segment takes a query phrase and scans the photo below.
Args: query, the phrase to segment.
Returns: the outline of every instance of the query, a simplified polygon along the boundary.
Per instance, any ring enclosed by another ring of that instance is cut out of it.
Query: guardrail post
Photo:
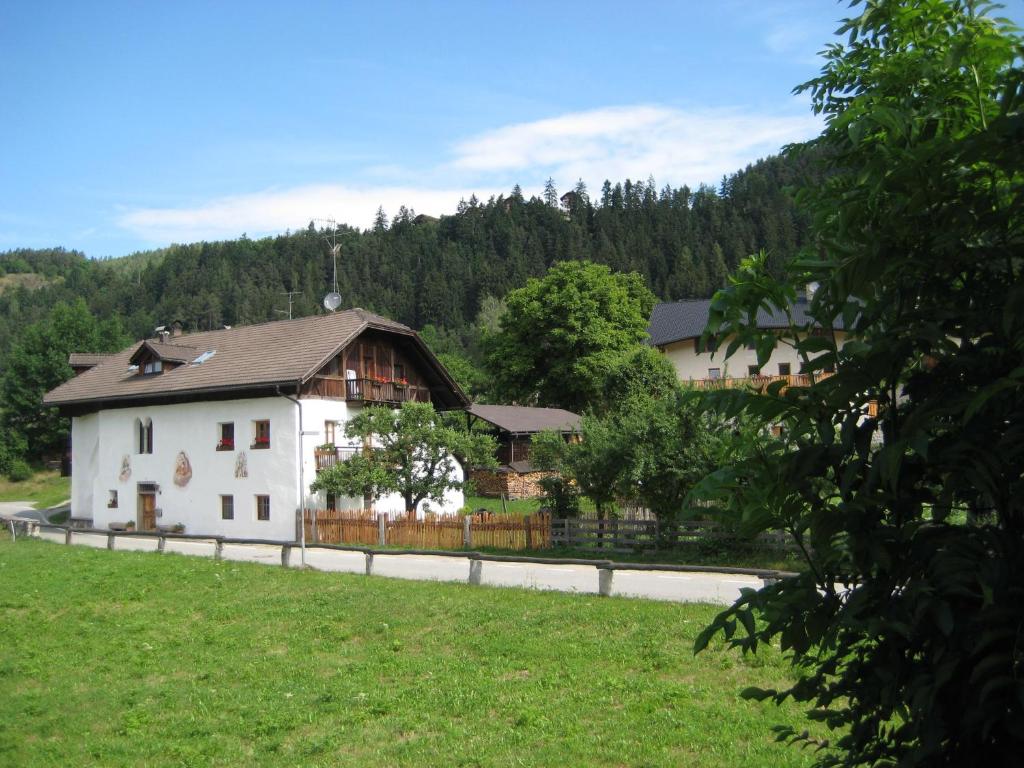
[[[158,552],[163,553],[165,552],[166,540],[165,536],[162,535],[158,537]]]
[[[472,528],[471,530],[472,519],[470,515],[463,516],[463,546],[470,549],[472,546]]]
[[[365,574],[368,576],[372,575],[373,559],[373,553],[369,552],[365,552]]]
[[[383,547],[387,545],[386,536],[386,513],[378,513],[377,517],[378,525],[378,545]]]
[[[107,534],[107,550],[114,550],[115,546],[115,542],[114,540],[115,534],[112,532]]]
[[[223,544],[223,540],[219,538],[215,542],[215,549],[214,556],[215,560],[222,560]]]
[[[481,584],[482,572],[482,560],[476,559],[470,559],[469,577],[468,582],[471,585],[479,586]]]
[[[72,531],[70,526],[65,529],[65,545],[71,545]]]
[[[611,568],[603,567],[598,567],[599,591],[599,595],[603,597],[608,597],[612,595],[613,577],[614,572]]]
[[[285,568],[290,568],[292,546],[289,544],[282,544],[281,551],[281,566]]]
[[[13,520],[8,520],[8,525],[12,542],[16,542],[16,535],[15,528]]]

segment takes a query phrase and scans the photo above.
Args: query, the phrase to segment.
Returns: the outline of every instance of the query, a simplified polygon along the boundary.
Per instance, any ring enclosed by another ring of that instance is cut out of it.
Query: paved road
[[[42,512],[34,509],[34,502],[22,501],[12,501],[10,502],[0,502],[0,517],[16,516],[41,522],[46,522],[46,518]]]
[[[612,572],[611,595],[680,602],[695,602],[730,605],[739,597],[741,588],[759,589],[763,583],[759,577],[727,573],[659,571],[617,569]],[[573,564],[494,561],[482,560],[477,578],[482,585],[593,594],[600,591],[600,572],[594,566]],[[439,580],[465,583],[471,580],[470,563],[467,558],[424,555],[406,555],[374,553],[371,569],[373,575],[415,580]],[[366,557],[360,552],[310,548],[307,552],[307,565],[318,570],[366,573]],[[271,545],[245,545],[225,544],[222,551],[223,559],[280,565],[281,548]],[[214,542],[167,539],[165,552],[213,557],[215,550]],[[156,537],[115,537],[114,550],[156,550]],[[107,534],[74,533],[73,544],[103,548],[107,546]],[[40,538],[64,543],[63,531],[40,531]],[[292,565],[298,565],[300,557],[297,547],[292,553]],[[0,512],[10,511],[0,506]]]
[[[611,595],[683,602],[697,602],[730,605],[740,596],[740,590],[745,587],[759,589],[764,584],[760,578],[741,574],[694,572],[671,572],[614,570]],[[481,561],[480,583],[485,585],[593,594],[599,593],[599,577],[596,567],[586,565]],[[418,580],[433,579],[465,582],[468,575],[468,561],[458,558],[405,555],[393,556],[374,554],[373,574]]]

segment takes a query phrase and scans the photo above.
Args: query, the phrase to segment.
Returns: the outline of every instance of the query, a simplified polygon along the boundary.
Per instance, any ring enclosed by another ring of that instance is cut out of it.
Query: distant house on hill
[[[534,498],[543,494],[538,480],[552,473],[536,469],[531,461],[531,447],[533,435],[543,431],[556,430],[568,439],[579,431],[580,415],[562,409],[499,405],[472,404],[467,411],[468,424],[480,423],[495,436],[498,444],[496,457],[499,465],[497,469],[473,470],[471,477],[478,493],[485,496],[505,495],[509,498]]]
[[[431,402],[439,409],[463,409],[469,399],[412,329],[359,308],[332,314],[184,335],[174,329],[109,356],[72,355],[70,363],[78,375],[45,395],[44,402],[72,419],[72,516],[91,519],[98,528],[131,521],[139,530],[183,524],[189,533],[283,540],[296,539],[299,508],[323,505],[308,489],[318,470],[351,456],[363,446],[346,444],[343,425],[365,405],[397,406],[407,400]],[[401,511],[403,500],[395,494],[376,501],[378,511]],[[443,511],[454,512],[464,504],[461,491],[449,493]],[[330,500],[340,507],[362,506],[363,499]]]
[[[674,367],[680,380],[700,388],[727,387],[782,380],[794,385],[808,384],[808,378],[795,351],[789,345],[777,344],[765,365],[759,367],[755,350],[747,348],[738,350],[727,361],[723,358],[730,338],[711,339],[706,348],[701,346],[700,339],[708,321],[711,299],[701,299],[657,304],[653,310],[648,329],[651,344],[666,356]],[[847,336],[839,322],[828,328],[815,324],[807,314],[808,304],[805,298],[791,306],[792,319],[797,326],[811,323],[811,335],[834,334],[840,347]],[[786,314],[780,311],[768,312],[762,310],[756,317],[759,329],[782,331],[790,326]]]

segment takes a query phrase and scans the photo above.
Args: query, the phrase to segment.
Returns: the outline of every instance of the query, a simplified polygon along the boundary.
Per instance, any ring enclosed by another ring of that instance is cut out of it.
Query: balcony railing
[[[686,382],[695,389],[706,390],[740,388],[746,387],[762,390],[772,383],[780,381],[785,383],[784,389],[789,386],[806,387],[813,383],[810,374],[793,374],[773,376],[755,376],[735,378],[694,379]],[[874,418],[879,417],[880,409],[878,401],[872,400],[867,403],[866,412],[869,417]],[[833,375],[833,372],[823,371],[814,375],[814,381],[820,381]]]
[[[314,453],[316,465],[316,471],[319,472],[340,462],[347,461],[364,449],[360,448],[337,447],[333,448],[315,448]]]
[[[313,377],[308,394],[329,398],[344,399],[349,401],[396,404],[408,401],[423,402],[430,402],[430,389],[426,387],[394,381],[380,381],[368,378],[347,379],[340,376],[321,375]]]
[[[709,390],[711,389],[750,388],[762,389],[775,382],[784,382],[786,386],[806,387],[812,385],[812,377],[808,374],[791,374],[789,375],[758,375],[745,377],[693,379],[687,382],[692,388]],[[828,372],[820,372],[814,375],[814,380],[819,381],[833,375]]]

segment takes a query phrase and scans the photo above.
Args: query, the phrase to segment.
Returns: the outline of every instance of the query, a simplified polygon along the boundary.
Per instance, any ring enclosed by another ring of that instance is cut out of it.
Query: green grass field
[[[778,651],[747,659],[719,648],[693,657],[693,638],[715,612],[713,607],[404,581],[299,571],[181,556],[118,552],[2,538],[0,542],[0,765],[293,766],[796,766],[810,763],[810,754],[773,743],[770,723],[802,721],[799,711],[741,700],[737,692],[746,686],[784,682],[788,670]]]
[[[44,470],[35,473],[29,480],[14,482],[5,477],[0,477],[0,501],[35,501],[37,509],[45,509],[67,500],[70,496],[70,477],[61,477],[57,470]]]

